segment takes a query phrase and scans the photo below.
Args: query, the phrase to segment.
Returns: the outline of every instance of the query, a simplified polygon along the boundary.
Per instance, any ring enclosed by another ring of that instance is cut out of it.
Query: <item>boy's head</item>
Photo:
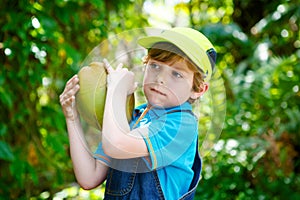
[[[154,60],[162,62],[171,65],[177,62],[181,62],[185,63],[188,69],[193,73],[193,77],[192,90],[195,92],[205,92],[206,88],[206,84],[204,81],[204,75],[202,71],[198,70],[198,68],[193,63],[179,48],[174,45],[170,43],[164,42],[160,42],[155,44],[148,50],[148,53],[146,57],[145,57],[143,61],[146,66],[148,64],[150,60]],[[188,102],[193,103],[196,99],[191,98],[190,97]]]
[[[198,70],[204,74],[204,81],[207,82],[211,79],[212,74],[214,70],[216,59],[216,52],[212,44],[203,34],[196,30],[191,28],[181,27],[176,27],[169,30],[162,31],[159,35],[140,38],[138,41],[139,44],[149,50],[157,43],[164,42],[170,43],[174,45],[185,55],[194,63]],[[172,52],[177,53],[177,50]]]
[[[187,99],[191,104],[209,88],[206,82],[210,79],[214,66],[216,54],[211,44],[206,37],[199,32],[195,30],[188,28],[175,28],[166,33],[164,32],[159,36],[152,36],[143,38],[139,40],[140,44],[148,49],[148,54],[144,60],[144,64],[148,64],[152,65],[153,61],[157,62],[157,61],[170,66],[176,65],[177,62],[182,64],[178,65],[186,68],[192,75],[192,81],[190,90],[192,91],[191,96]],[[208,48],[205,54],[203,48]],[[179,38],[182,41],[178,42]],[[186,81],[189,82],[186,76]],[[198,36],[198,38],[194,37]],[[198,44],[194,44],[198,42]],[[178,98],[180,99],[180,95]]]

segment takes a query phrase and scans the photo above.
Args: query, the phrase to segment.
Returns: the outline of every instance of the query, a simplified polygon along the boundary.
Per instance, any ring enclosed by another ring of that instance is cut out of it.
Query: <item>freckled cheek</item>
[[[177,83],[171,82],[170,81],[167,85],[173,90],[184,92],[190,92],[192,88],[192,83],[191,83],[187,81],[182,81]]]
[[[185,89],[177,88],[170,88],[170,92],[177,98],[182,99],[180,98],[185,98],[187,97],[189,93],[185,87]]]
[[[174,95],[178,97],[176,98],[184,99],[189,98],[190,94],[191,96],[192,86],[186,84],[180,85],[173,84],[175,85],[169,85],[169,89],[173,94]]]

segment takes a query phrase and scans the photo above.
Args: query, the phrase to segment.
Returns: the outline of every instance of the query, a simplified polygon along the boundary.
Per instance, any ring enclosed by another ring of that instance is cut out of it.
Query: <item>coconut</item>
[[[97,62],[93,62],[86,66],[82,67],[78,73],[80,89],[76,95],[76,103],[78,111],[82,119],[89,125],[100,130],[102,129],[104,109],[107,89],[107,72],[103,63]],[[126,114],[128,122],[131,120],[132,113],[134,108],[134,94],[127,96],[126,107]]]

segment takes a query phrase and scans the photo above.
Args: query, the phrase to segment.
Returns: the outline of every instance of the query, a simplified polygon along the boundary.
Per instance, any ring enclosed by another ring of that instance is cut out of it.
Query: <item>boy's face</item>
[[[185,102],[191,97],[194,98],[197,93],[192,90],[194,73],[189,69],[186,63],[183,59],[177,62],[161,62],[153,59],[149,59],[148,64],[147,62],[144,78],[143,86],[145,95],[148,101],[152,106],[168,108],[180,105]]]

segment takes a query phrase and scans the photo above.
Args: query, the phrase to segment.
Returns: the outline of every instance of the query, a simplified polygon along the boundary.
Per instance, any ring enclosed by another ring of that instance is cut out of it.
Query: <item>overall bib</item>
[[[105,195],[104,199],[109,200],[126,200],[161,200],[165,199],[163,194],[156,170],[150,171],[151,172],[140,173],[121,171],[116,169],[110,168],[109,169],[107,176]],[[188,192],[179,199],[186,200],[192,200],[194,197],[198,183],[199,183],[202,163],[198,152],[198,148],[197,146],[193,167],[194,175]],[[135,159],[130,159],[132,170],[138,170],[139,167],[144,167],[145,163],[140,157]],[[126,162],[126,160],[115,160],[112,162],[122,162]]]

